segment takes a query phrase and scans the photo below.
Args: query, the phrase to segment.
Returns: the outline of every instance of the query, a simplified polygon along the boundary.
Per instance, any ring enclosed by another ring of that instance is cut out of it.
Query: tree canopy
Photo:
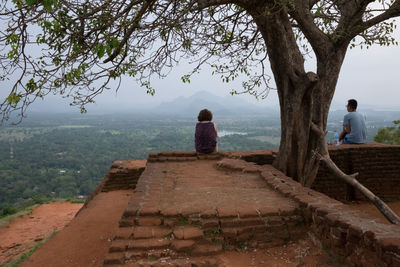
[[[2,2],[0,16],[5,24],[0,34],[2,80],[17,76],[7,97],[1,101],[0,108],[3,120],[8,118],[11,111],[18,111],[23,116],[27,106],[37,98],[53,93],[72,98],[72,105],[78,105],[84,112],[86,104],[94,101],[94,97],[105,90],[117,88],[122,78],[132,77],[151,94],[155,93],[151,83],[151,77],[165,77],[182,58],[186,58],[194,64],[192,70],[182,77],[182,82],[189,82],[191,75],[201,70],[203,64],[210,64],[223,81],[229,82],[244,74],[243,90],[259,96],[275,86],[278,92],[281,110],[282,135],[278,160],[275,165],[287,174],[307,185],[311,184],[316,174],[317,160],[312,156],[315,150],[323,155],[327,153],[324,136],[329,108],[346,52],[349,47],[398,44],[391,35],[396,25],[391,19],[400,15],[400,0],[185,0],[175,1],[157,0],[107,1],[71,0],[11,0]],[[304,53],[314,53],[316,60],[316,73],[306,71],[304,65]],[[269,83],[271,78],[266,73],[269,68],[273,72],[274,84]]]
[[[241,74],[249,77],[243,85],[245,91],[260,95],[270,88],[270,77],[266,75],[268,52],[253,12],[261,12],[268,16],[283,9],[287,12],[298,45],[308,52],[311,47],[318,56],[325,48],[317,39],[327,39],[336,43],[353,40],[351,46],[379,44],[384,46],[396,42],[390,35],[395,25],[386,20],[399,14],[399,1],[313,1],[309,0],[239,1],[214,0],[158,1],[142,0],[132,1],[110,1],[11,0],[2,2],[0,17],[4,24],[0,35],[2,80],[17,77],[6,99],[2,99],[1,112],[6,119],[11,111],[18,110],[23,114],[27,106],[37,98],[53,93],[72,98],[72,104],[80,106],[83,112],[85,104],[93,102],[95,96],[106,89],[116,89],[122,77],[132,76],[152,95],[151,76],[165,77],[183,56],[195,64],[192,71],[182,77],[182,82],[188,82],[191,74],[198,72],[203,63],[211,65],[224,82],[232,81]],[[255,91],[257,87],[262,87],[261,91]],[[358,35],[362,38],[354,39]]]
[[[400,145],[400,120],[396,120],[392,122],[396,125],[380,129],[379,130],[377,134],[374,138],[375,141],[382,143],[394,145]]]

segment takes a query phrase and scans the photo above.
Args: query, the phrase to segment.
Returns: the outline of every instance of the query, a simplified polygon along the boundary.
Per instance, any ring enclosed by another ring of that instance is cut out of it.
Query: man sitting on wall
[[[343,130],[339,137],[339,141],[343,141],[343,143],[348,144],[361,144],[366,142],[366,128],[364,116],[357,112],[356,113],[357,105],[357,101],[354,99],[349,99],[347,106],[347,110],[349,113],[344,116],[343,123]]]

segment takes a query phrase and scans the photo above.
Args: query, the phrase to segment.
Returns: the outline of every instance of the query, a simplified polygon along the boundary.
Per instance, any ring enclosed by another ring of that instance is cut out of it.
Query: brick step
[[[133,176],[137,176],[141,174],[144,170],[144,168],[138,169],[121,169],[113,168],[109,170],[108,174],[110,177],[113,176],[119,175],[123,175],[128,176],[126,175]]]
[[[252,228],[270,229],[272,230],[284,228],[292,228],[303,224],[302,218],[296,215],[290,216],[279,216],[275,215],[271,216],[264,216],[261,218],[257,216],[244,218],[239,218],[235,217],[229,218],[224,217],[222,218],[215,217],[207,218],[186,218],[181,216],[165,217],[156,213],[156,210],[152,211],[145,211],[149,213],[153,212],[153,213],[158,215],[140,216],[138,217],[133,215],[134,211],[125,210],[124,216],[120,221],[120,227],[139,226],[158,226],[162,225],[174,229],[184,225],[199,228],[204,232],[215,231],[219,229],[241,228],[245,229]]]
[[[166,239],[144,239],[140,240],[135,240],[130,242],[126,250],[126,253],[124,254],[125,260],[135,259],[137,260],[151,257],[156,258],[165,257],[176,258],[180,256],[204,256],[213,255],[217,254],[221,252],[223,248],[222,243],[212,242],[205,240],[188,240]],[[110,253],[119,253],[123,251],[110,251]]]
[[[127,261],[124,266],[129,267],[148,267],[152,266],[157,267],[169,266],[182,267],[189,267],[193,266],[202,267],[216,266],[221,267],[225,267],[219,260],[213,257],[207,257],[206,259],[202,258],[196,258],[192,257],[189,259],[186,257],[174,259],[167,257],[163,257],[156,259],[157,258],[143,259],[136,261]]]
[[[126,183],[107,183],[103,186],[106,187],[112,188],[115,187],[132,187],[136,186],[136,183],[124,182]]]
[[[134,190],[135,188],[135,186],[118,186],[116,187],[103,187],[101,191],[103,192],[107,192],[121,190]]]
[[[196,226],[189,225],[185,226],[179,226],[172,228],[166,226],[160,225],[158,226],[142,226],[124,227],[120,227],[115,235],[114,240],[126,240],[130,239],[132,240],[141,239],[162,238],[166,238],[182,240],[193,239],[202,239],[208,234]]]
[[[221,244],[210,242],[203,240],[197,244],[195,240],[180,240],[158,239],[142,239],[140,240],[119,240],[113,241],[108,254],[105,256],[104,265],[119,265],[123,264],[127,261],[132,260],[136,261],[146,259],[158,259],[164,257],[168,257],[171,259],[175,259],[184,256],[208,256],[215,255],[223,251],[222,242]]]
[[[131,176],[125,175],[121,175],[119,176],[111,176],[107,177],[109,178],[108,182],[113,181],[137,181],[139,178],[139,176]]]
[[[125,188],[129,188],[127,189],[135,188],[136,186],[136,184],[126,183],[124,184],[108,184],[104,185],[103,189],[104,188],[112,189]]]
[[[171,228],[164,226],[134,226],[132,227],[120,227],[117,232],[114,238],[115,240],[126,239],[139,239],[160,238],[170,238],[172,234],[173,230]]]
[[[197,226],[204,230],[208,230],[220,227],[232,227],[251,226],[266,225],[264,224],[273,225],[280,225],[285,222],[292,221],[296,221],[299,219],[297,217],[293,219],[289,218],[289,216],[285,216],[287,218],[283,218],[284,216],[280,216],[275,214],[266,218],[261,218],[257,216],[243,218],[233,217],[222,217],[222,218],[215,216],[214,217],[200,218],[194,215],[193,217],[189,216],[186,218],[182,216],[161,216],[154,210],[145,210],[141,212],[149,213],[153,212],[153,215],[142,216],[138,219],[134,211],[125,210],[124,217],[120,220],[128,221],[132,221],[136,224],[146,225],[148,223],[155,221],[159,222],[161,218],[161,224],[166,225],[172,228],[183,225],[188,225],[186,224]]]
[[[105,186],[114,185],[122,185],[129,184],[136,185],[137,183],[137,181],[129,180],[124,180],[122,181],[107,181],[105,184]]]
[[[155,158],[148,158],[148,162],[157,162],[174,161],[193,161],[197,160],[197,157],[159,157]]]

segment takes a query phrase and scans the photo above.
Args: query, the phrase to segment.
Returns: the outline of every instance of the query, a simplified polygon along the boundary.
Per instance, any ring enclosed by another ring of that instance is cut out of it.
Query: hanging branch
[[[362,193],[368,200],[372,202],[385,217],[393,224],[400,225],[400,219],[383,201],[360,183],[354,178],[359,174],[355,173],[351,175],[348,175],[342,172],[331,159],[327,156],[323,156],[318,153],[315,153],[319,160],[325,163],[325,166],[338,178],[342,180],[351,185]]]

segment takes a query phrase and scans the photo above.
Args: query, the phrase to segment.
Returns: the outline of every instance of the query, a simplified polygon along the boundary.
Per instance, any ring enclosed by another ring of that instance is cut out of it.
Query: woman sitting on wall
[[[211,122],[213,116],[211,111],[204,109],[199,112],[198,119],[199,122],[196,124],[195,139],[195,146],[196,152],[201,153],[210,153],[218,151],[217,140],[218,135],[216,123]]]

